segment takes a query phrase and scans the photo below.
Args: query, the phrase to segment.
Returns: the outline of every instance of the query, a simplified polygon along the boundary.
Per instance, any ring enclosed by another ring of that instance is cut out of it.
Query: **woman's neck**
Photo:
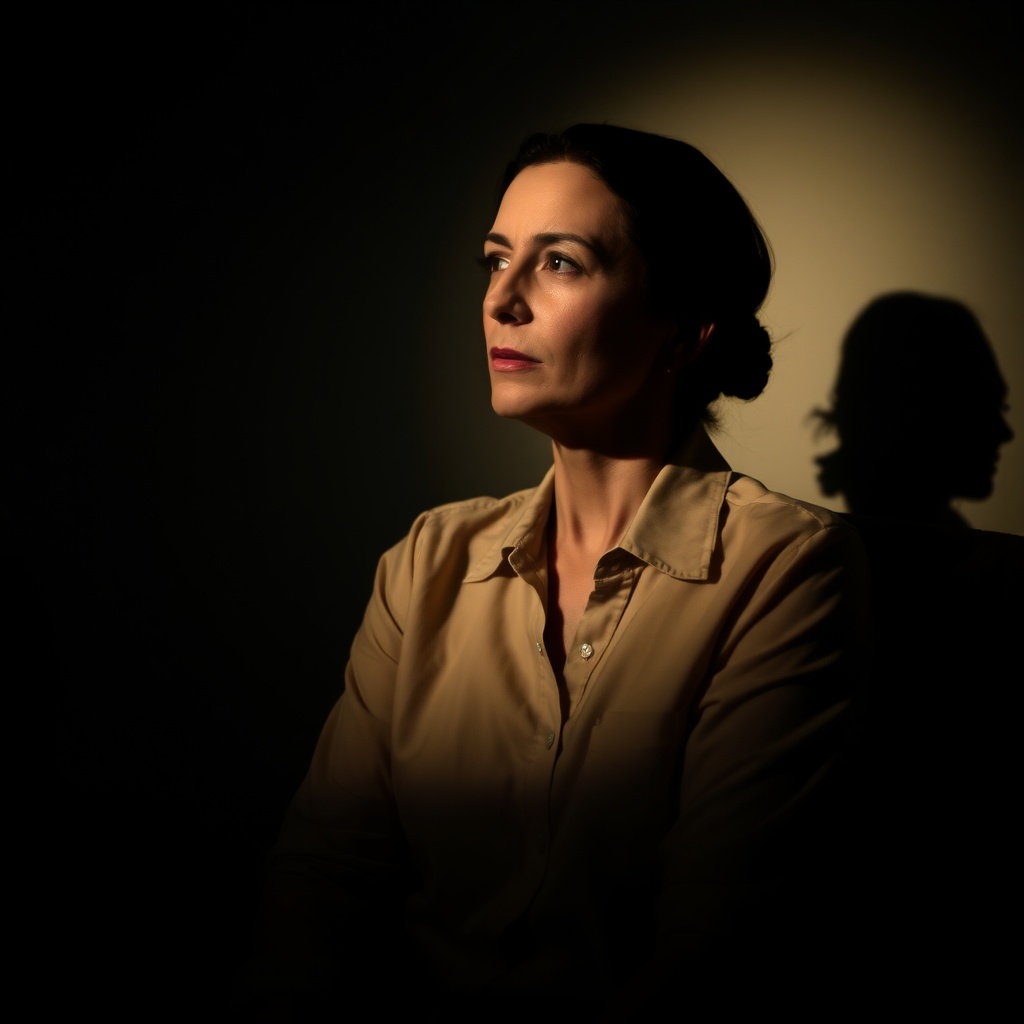
[[[553,441],[554,475],[554,518],[551,524],[557,534],[560,550],[574,550],[597,558],[618,543],[664,464],[664,456],[615,457],[583,449],[571,449]]]

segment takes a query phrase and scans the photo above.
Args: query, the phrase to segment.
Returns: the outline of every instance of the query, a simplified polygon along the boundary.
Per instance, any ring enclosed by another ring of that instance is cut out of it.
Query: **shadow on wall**
[[[960,527],[971,526],[950,504],[955,499],[986,500],[992,493],[1000,447],[1014,437],[1004,415],[1008,391],[990,344],[973,313],[964,304],[953,299],[906,291],[887,294],[874,299],[855,319],[844,340],[831,408],[811,411],[819,432],[836,433],[840,447],[818,458],[820,487],[826,496],[843,495],[851,512]],[[913,438],[926,438],[928,443],[914,444]]]
[[[833,915],[832,926],[847,918],[875,931],[870,971],[863,984],[927,994],[939,974],[959,976],[950,995],[971,1000],[999,991],[1010,961],[1000,942],[985,936],[986,908],[1007,905],[1017,874],[1011,810],[1017,801],[1015,716],[1002,713],[1012,699],[1011,666],[1020,660],[1020,624],[1024,616],[1019,580],[1024,573],[1024,536],[973,528],[950,504],[957,498],[984,500],[992,494],[999,449],[1014,437],[1004,417],[1007,389],[988,341],[971,311],[959,301],[911,292],[893,292],[874,299],[853,322],[845,338],[831,408],[813,410],[819,429],[836,433],[840,446],[817,459],[823,493],[844,496],[850,511],[841,514],[859,530],[868,554],[875,625],[873,678],[860,703],[859,733],[849,767],[853,801],[842,848],[850,884],[846,912]],[[910,965],[905,954],[909,940],[924,968]]]

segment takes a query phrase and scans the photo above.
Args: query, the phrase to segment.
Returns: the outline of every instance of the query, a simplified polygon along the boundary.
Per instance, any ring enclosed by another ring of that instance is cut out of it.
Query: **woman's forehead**
[[[514,235],[522,241],[537,235],[560,233],[573,233],[602,240],[607,246],[619,237],[627,238],[626,223],[620,200],[591,168],[577,163],[562,161],[528,166],[518,173],[504,193],[492,230],[514,241]]]

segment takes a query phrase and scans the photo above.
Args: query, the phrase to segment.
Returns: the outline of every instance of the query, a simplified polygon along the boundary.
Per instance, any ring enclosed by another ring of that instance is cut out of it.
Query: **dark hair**
[[[526,136],[501,178],[498,201],[519,171],[531,165],[567,161],[590,167],[621,200],[631,236],[646,264],[648,301],[652,311],[677,323],[681,331],[696,338],[705,324],[715,328],[700,354],[680,374],[676,397],[677,420],[715,422],[710,405],[722,395],[750,400],[764,392],[772,366],[771,339],[757,317],[767,295],[773,272],[773,259],[767,239],[741,195],[709,158],[690,144],[672,138],[615,125],[579,123],[558,133],[539,132]]]

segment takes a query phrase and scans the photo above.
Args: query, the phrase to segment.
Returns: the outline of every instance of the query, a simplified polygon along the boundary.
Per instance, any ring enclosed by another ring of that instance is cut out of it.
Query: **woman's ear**
[[[691,363],[699,356],[714,333],[715,323],[703,323],[697,332],[686,331],[680,330],[672,341],[672,372],[682,369]]]

